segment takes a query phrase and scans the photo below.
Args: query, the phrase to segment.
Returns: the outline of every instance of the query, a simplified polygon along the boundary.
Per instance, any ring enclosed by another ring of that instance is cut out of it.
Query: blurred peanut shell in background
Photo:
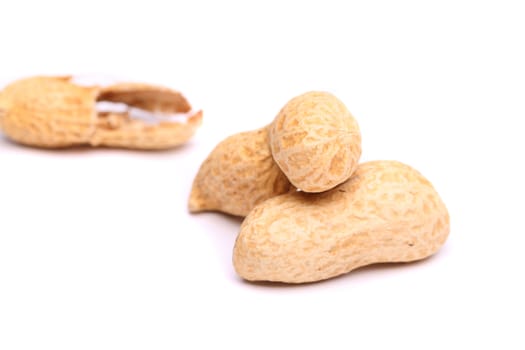
[[[75,84],[71,77],[33,77],[15,81],[0,92],[0,129],[12,140],[26,145],[49,148],[58,148],[82,145],[116,147],[138,149],[163,149],[175,147],[188,141],[193,135],[201,122],[202,112],[192,112],[190,104],[180,93],[164,87],[138,83],[123,83],[105,87],[93,86],[82,86]],[[173,121],[175,115],[184,121]]]

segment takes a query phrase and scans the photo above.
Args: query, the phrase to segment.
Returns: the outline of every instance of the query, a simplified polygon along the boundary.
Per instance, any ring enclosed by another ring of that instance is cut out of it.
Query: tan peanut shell
[[[80,145],[103,146],[142,149],[162,149],[175,147],[185,142],[194,134],[202,119],[202,111],[191,114],[191,106],[183,96],[178,92],[162,87],[145,84],[127,83],[104,87],[93,86],[89,87],[76,85],[70,77],[33,77],[17,81],[7,86],[0,94],[0,128],[10,138],[19,143],[37,147],[58,148]],[[180,113],[188,113],[188,120],[184,123],[163,121],[159,118],[156,122],[150,123],[132,118],[130,112],[98,112],[96,106],[97,102],[117,102],[153,113],[171,114]]]
[[[255,281],[275,281],[291,283],[313,282],[344,274],[359,267],[375,263],[406,262],[422,259],[434,254],[444,243],[449,233],[449,217],[446,207],[429,181],[413,168],[395,161],[374,161],[361,164],[348,181],[327,192],[319,194],[296,192],[274,197],[257,206],[244,220],[234,248],[233,261],[237,273],[245,279]]]
[[[289,191],[292,186],[273,160],[268,142],[268,134],[267,127],[252,131],[239,133],[231,136],[219,143],[202,164],[194,180],[189,200],[189,208],[190,212],[209,211],[219,211],[238,216],[246,216],[253,207],[267,199]]]
[[[270,141],[273,157],[279,166],[294,186],[306,192],[320,192],[328,190],[347,180],[356,168],[361,154],[361,135],[357,122],[342,102],[331,93],[314,91],[303,94],[292,99],[283,107],[271,125],[270,130]]]

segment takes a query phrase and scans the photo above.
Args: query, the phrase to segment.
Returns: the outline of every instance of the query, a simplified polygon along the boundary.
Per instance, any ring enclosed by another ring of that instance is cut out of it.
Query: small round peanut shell
[[[236,271],[242,278],[252,281],[273,281],[291,283],[313,282],[341,275],[362,266],[377,263],[416,261],[432,255],[443,245],[449,234],[449,214],[444,204],[430,182],[414,169],[397,161],[374,161],[361,164],[348,181],[327,192],[316,194],[300,192],[289,193],[269,199],[253,209],[243,222],[233,252],[233,263]]]
[[[361,136],[358,124],[346,107],[338,98],[327,92],[312,91],[293,98],[284,106],[270,126],[270,143],[273,156],[275,161],[294,186],[306,192],[320,192],[328,190],[347,180],[356,168],[361,154]]]

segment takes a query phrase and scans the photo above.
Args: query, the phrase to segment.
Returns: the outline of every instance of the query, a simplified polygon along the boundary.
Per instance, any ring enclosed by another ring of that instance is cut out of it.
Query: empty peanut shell
[[[71,77],[33,77],[17,81],[7,86],[0,94],[0,129],[11,139],[22,144],[39,147],[58,148],[80,145],[115,147],[137,149],[165,149],[175,147],[184,143],[192,137],[202,120],[202,111],[193,112],[189,103],[179,92],[163,87],[137,83],[124,83],[105,87],[93,86],[82,86],[75,84]]]

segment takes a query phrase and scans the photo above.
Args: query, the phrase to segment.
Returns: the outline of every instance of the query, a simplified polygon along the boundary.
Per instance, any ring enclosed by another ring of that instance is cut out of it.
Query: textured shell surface
[[[394,161],[374,161],[361,164],[351,178],[346,182],[329,191],[318,194],[299,192],[290,193],[272,198],[254,208],[244,220],[234,248],[233,259],[235,269],[242,278],[255,281],[273,281],[293,283],[313,282],[341,275],[359,267],[375,263],[406,262],[422,259],[434,254],[444,243],[449,233],[449,217],[447,209],[430,182],[414,169],[402,163]]]
[[[312,91],[298,96],[290,100],[281,110],[270,127],[270,143],[273,156],[275,160],[294,186],[306,192],[320,192],[328,190],[347,180],[356,168],[361,154],[361,136],[358,123],[345,106],[338,98],[327,92]]]
[[[97,92],[96,88],[79,86],[70,83],[68,77],[34,77],[20,80],[8,85],[0,94],[0,108],[4,111],[0,123],[0,127],[7,136],[16,141],[24,144],[45,147],[65,147],[73,145],[87,143],[93,131],[96,122],[95,103]]]
[[[268,143],[268,131],[266,127],[252,131],[238,133],[227,138],[218,144],[202,164],[194,180],[189,201],[189,208],[191,212],[208,211],[219,211],[238,216],[246,216],[253,207],[267,199],[289,191],[293,187],[273,160]]]

